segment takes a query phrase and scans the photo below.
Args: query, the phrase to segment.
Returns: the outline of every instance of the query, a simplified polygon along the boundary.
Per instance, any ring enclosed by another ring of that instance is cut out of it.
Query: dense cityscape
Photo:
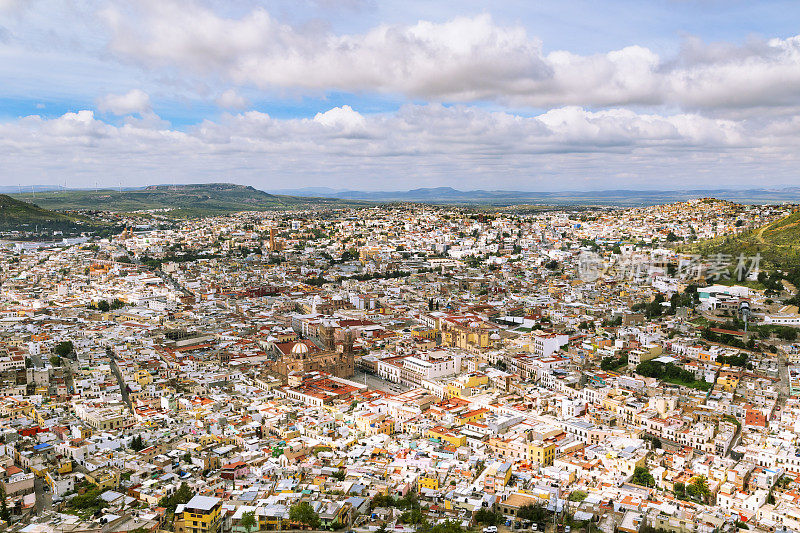
[[[583,0],[0,0],[0,533],[800,533],[800,0]]]
[[[161,211],[114,215],[124,229],[112,236],[7,243],[0,250],[0,308],[2,468],[0,477],[6,498],[0,512],[6,526],[28,533],[113,532],[245,533],[299,529],[386,532],[489,530],[709,533],[747,529],[770,531],[800,528],[800,400],[800,343],[795,343],[800,318],[791,279],[760,268],[758,257],[726,258],[730,266],[684,251],[695,242],[730,237],[791,216],[792,205],[745,206],[711,199],[632,209],[468,209],[408,204],[302,211],[246,212],[178,220]]]

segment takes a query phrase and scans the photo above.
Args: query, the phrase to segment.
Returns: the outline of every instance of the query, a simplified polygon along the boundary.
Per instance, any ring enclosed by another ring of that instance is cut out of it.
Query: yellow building
[[[138,370],[135,377],[136,382],[141,386],[144,387],[152,383],[153,379],[151,374],[144,370]]]
[[[489,348],[499,341],[499,337],[496,336],[497,328],[484,321],[479,317],[472,315],[467,315],[463,316],[449,316],[441,320],[442,343],[447,346],[456,347],[464,349],[477,348]]]
[[[176,533],[219,533],[221,522],[221,514],[222,500],[218,498],[198,495],[192,498],[184,507],[181,513],[176,515],[175,524],[175,529]]]
[[[726,374],[722,373],[719,377],[715,383],[722,388],[725,392],[731,392],[735,391],[738,386],[739,382],[739,377],[731,374]]]
[[[531,462],[536,462],[542,466],[551,466],[555,458],[556,445],[554,442],[540,441],[534,441],[528,445],[528,457]]]
[[[419,489],[423,489],[438,490],[440,486],[439,477],[432,473],[428,474],[427,473],[420,476],[417,481]]]
[[[109,467],[107,468],[102,468],[85,474],[86,480],[98,487],[99,489],[104,490],[113,489],[119,486],[120,477],[119,470]]]
[[[455,432],[441,426],[437,426],[428,430],[428,438],[434,438],[447,443],[455,447],[459,447],[466,444],[466,436],[463,434]]]
[[[395,425],[394,420],[381,413],[365,413],[358,416],[355,421],[356,427],[357,430],[367,435],[383,434],[387,435],[391,435],[395,433]]]
[[[447,397],[468,398],[473,395],[473,390],[477,388],[486,386],[488,384],[489,380],[487,375],[477,372],[472,372],[461,376],[460,376],[447,385]]]

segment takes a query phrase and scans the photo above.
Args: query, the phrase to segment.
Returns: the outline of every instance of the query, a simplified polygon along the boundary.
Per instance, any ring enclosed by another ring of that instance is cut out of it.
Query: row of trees
[[[87,305],[87,308],[91,309],[95,309],[102,312],[107,312],[110,310],[114,310],[119,309],[126,306],[125,302],[119,299],[115,299],[110,302],[106,300],[100,300],[96,302],[93,302]]]

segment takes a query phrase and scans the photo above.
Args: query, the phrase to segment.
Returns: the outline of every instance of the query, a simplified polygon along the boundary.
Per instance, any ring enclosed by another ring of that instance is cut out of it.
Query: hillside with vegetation
[[[168,210],[171,216],[205,216],[252,210],[302,209],[327,205],[334,207],[363,204],[366,202],[357,202],[328,198],[313,198],[275,195],[263,192],[252,187],[223,183],[209,184],[179,185],[160,185],[128,190],[67,190],[36,193],[35,200],[38,205],[55,210],[96,210],[126,212],[157,210]],[[14,195],[19,199],[27,201],[34,201],[33,194]]]
[[[769,270],[779,269],[786,270],[800,266],[800,209],[781,219],[761,227],[733,236],[727,236],[698,242],[680,249],[684,252],[698,254],[704,257],[709,257],[715,254],[727,254],[735,258],[742,254],[750,257],[760,253],[762,269]]]
[[[51,211],[38,205],[22,201],[0,193],[0,232],[10,232],[33,233],[60,231],[67,234],[96,229],[101,225],[84,217]]]

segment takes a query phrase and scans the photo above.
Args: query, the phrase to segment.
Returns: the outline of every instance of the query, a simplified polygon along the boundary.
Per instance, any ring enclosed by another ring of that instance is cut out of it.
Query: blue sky
[[[358,189],[407,189],[422,186],[540,190],[778,187],[797,184],[800,89],[800,3],[785,1],[551,1],[459,2],[348,0],[253,1],[113,0],[0,0],[0,185],[65,183],[72,186],[233,181],[269,190],[313,186]]]

